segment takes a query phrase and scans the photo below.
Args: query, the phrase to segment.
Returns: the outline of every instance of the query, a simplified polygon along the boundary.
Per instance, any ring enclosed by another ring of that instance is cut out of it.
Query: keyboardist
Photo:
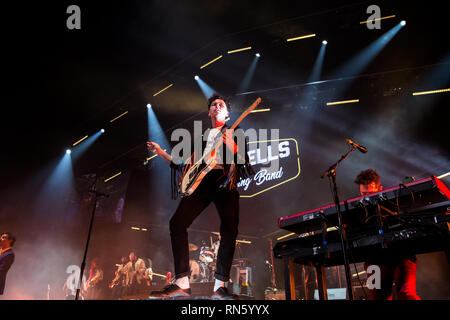
[[[375,289],[369,290],[371,300],[392,300],[393,283],[395,283],[398,300],[421,300],[416,291],[417,256],[407,257],[390,258],[386,261],[366,261],[365,266],[366,272],[369,265],[379,265],[381,272],[381,285],[380,289]],[[376,171],[372,169],[368,169],[359,173],[355,181],[355,183],[359,185],[361,195],[365,195],[383,190],[382,189],[380,177]]]

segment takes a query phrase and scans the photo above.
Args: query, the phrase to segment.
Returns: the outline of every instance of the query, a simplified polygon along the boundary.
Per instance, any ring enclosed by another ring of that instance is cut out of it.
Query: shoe
[[[238,298],[236,295],[232,294],[229,293],[227,288],[225,287],[221,287],[215,291],[211,297],[211,299],[216,300],[238,300]]]
[[[150,295],[149,299],[164,299],[180,297],[190,297],[191,295],[191,290],[190,288],[186,289],[181,289],[178,285],[174,284],[169,284],[160,291],[153,291]]]

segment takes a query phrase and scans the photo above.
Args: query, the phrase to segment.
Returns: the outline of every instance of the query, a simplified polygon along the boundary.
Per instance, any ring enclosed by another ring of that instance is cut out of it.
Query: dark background
[[[332,201],[328,183],[319,176],[347,150],[346,138],[351,138],[369,148],[367,155],[355,152],[337,169],[341,200],[358,194],[354,179],[362,169],[373,168],[379,172],[384,187],[395,185],[408,175],[417,179],[450,171],[447,111],[449,93],[413,97],[411,92],[448,88],[449,55],[447,18],[440,2],[430,2],[425,6],[402,1],[354,2],[350,1],[290,2],[252,1],[240,3],[225,1],[150,1],[76,2],[60,1],[56,3],[17,2],[3,6],[2,24],[4,95],[2,122],[2,151],[0,173],[0,230],[9,230],[17,235],[16,260],[9,274],[6,299],[43,299],[50,283],[53,297],[60,298],[67,265],[81,263],[93,201],[89,191],[95,174],[99,181],[120,171],[124,174],[109,185],[100,183],[97,188],[111,194],[110,198],[102,199],[98,208],[88,258],[99,256],[105,265],[107,279],[121,256],[134,249],[143,257],[152,259],[155,271],[163,273],[172,269],[168,221],[178,202],[170,199],[169,169],[161,159],[154,158],[146,167],[141,162],[147,155],[147,102],[151,105],[168,140],[174,128],[192,128],[193,120],[202,120],[207,127],[206,100],[193,77],[197,74],[218,92],[232,97],[233,120],[257,97],[262,97],[261,107],[271,107],[271,112],[252,114],[241,123],[243,128],[280,129],[280,138],[295,138],[299,143],[301,172],[298,178],[253,198],[242,198],[239,239],[252,240],[252,245],[243,245],[236,253],[254,262],[260,291],[266,286],[270,275],[264,262],[270,258],[269,240],[287,233],[278,229],[277,218],[326,204]],[[82,156],[72,160],[73,178],[71,192],[62,197],[42,197],[43,186],[67,148],[84,135],[96,133],[101,127],[107,130]],[[448,266],[442,263],[442,255],[424,255],[419,267],[418,290],[422,298],[449,299]],[[345,63],[401,21],[408,22],[368,65],[357,73],[337,73]],[[220,223],[212,205],[191,227],[190,241],[198,245],[209,244]],[[382,17],[395,14],[396,18],[381,20],[381,30],[371,30],[358,22],[367,20],[366,8],[372,4],[380,5]],[[308,79],[323,39],[328,40],[320,83],[311,84]],[[68,30],[66,9],[72,3],[81,7],[81,30]],[[243,92],[239,86],[257,51],[261,56],[249,87]],[[327,107],[325,102],[359,98],[359,103]],[[316,37],[287,43],[285,38],[314,33]],[[114,210],[120,197],[126,199],[119,221]],[[221,54],[225,57],[201,71],[198,67]],[[230,55],[226,51],[250,45],[252,50]],[[175,85],[157,98],[152,95],[171,83]],[[113,123],[108,122],[126,110],[130,113]],[[280,268],[276,268],[279,286],[283,287]],[[146,227],[148,232],[131,230],[131,226]]]

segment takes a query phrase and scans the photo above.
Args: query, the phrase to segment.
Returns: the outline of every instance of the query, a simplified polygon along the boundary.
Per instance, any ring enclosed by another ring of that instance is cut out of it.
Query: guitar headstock
[[[254,103],[247,108],[240,116],[235,122],[231,128],[231,129],[235,129],[240,122],[258,106],[261,101],[261,99],[259,96],[254,102]]]

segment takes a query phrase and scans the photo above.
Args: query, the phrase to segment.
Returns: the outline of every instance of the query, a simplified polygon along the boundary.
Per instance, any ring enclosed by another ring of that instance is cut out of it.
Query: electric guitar
[[[145,274],[144,278],[146,281],[147,286],[150,286],[151,284],[151,280],[153,280],[153,276],[157,276],[163,278],[167,278],[167,276],[162,274],[160,274],[153,272],[151,267],[145,270]]]
[[[196,189],[208,172],[210,172],[217,164],[213,155],[217,152],[217,149],[223,144],[223,139],[216,139],[215,145],[210,151],[206,153],[194,164],[190,164],[188,163],[189,167],[183,177],[181,184],[181,192],[184,196],[188,196],[192,194]],[[245,117],[261,102],[261,98],[258,98],[251,106],[247,108],[229,129],[234,130]],[[218,136],[223,135],[220,132]]]

